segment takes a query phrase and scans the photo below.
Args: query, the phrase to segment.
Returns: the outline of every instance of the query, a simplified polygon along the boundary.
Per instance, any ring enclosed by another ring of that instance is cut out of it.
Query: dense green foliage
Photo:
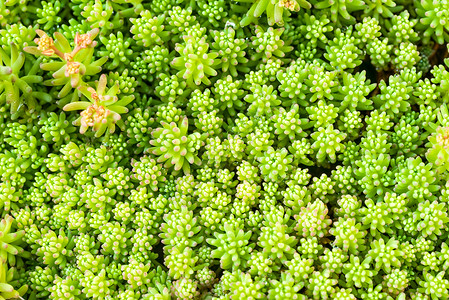
[[[108,0],[0,0],[0,299],[98,300],[241,299],[399,299],[449,299],[449,70],[449,1],[445,0]]]

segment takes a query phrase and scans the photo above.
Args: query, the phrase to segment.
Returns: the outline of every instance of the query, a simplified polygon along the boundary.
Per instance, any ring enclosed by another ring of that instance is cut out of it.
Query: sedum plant
[[[64,106],[64,111],[82,110],[80,117],[73,122],[73,124],[80,127],[80,133],[85,133],[90,126],[94,132],[96,137],[103,135],[106,131],[110,134],[114,133],[116,123],[122,130],[126,129],[120,115],[128,112],[127,105],[134,100],[134,95],[117,95],[119,92],[119,85],[117,84],[110,88],[107,88],[107,78],[105,74],[102,74],[99,80],[96,84],[96,89],[91,87],[81,86],[78,88],[81,92],[89,101],[79,101],[70,103]]]
[[[60,61],[54,61],[41,64],[41,69],[52,72],[52,79],[45,82],[54,86],[63,86],[57,97],[61,98],[68,95],[72,88],[77,88],[83,84],[83,77],[94,75],[101,71],[101,67],[106,61],[108,57],[103,57],[97,60],[92,61],[94,49],[97,43],[94,39],[99,33],[99,29],[94,29],[84,34],[77,33],[75,37],[75,46],[73,49],[65,36],[57,31],[54,35],[54,39],[42,30],[35,30],[40,37],[33,40],[38,46],[28,46],[23,50],[37,56],[44,56],[52,58],[59,58]]]
[[[83,299],[114,300],[197,299],[360,299],[364,300],[449,299],[448,267],[449,206],[449,116],[448,4],[448,0],[235,0],[152,0],[4,0],[0,6],[0,299]]]
[[[167,167],[173,166],[175,171],[183,170],[185,174],[190,172],[190,164],[200,164],[201,162],[198,157],[197,154],[198,149],[203,145],[203,136],[197,132],[196,133],[188,134],[188,120],[186,116],[178,121],[178,123],[173,122],[169,123],[161,122],[162,127],[156,128],[152,133],[152,139],[150,143],[153,147],[150,148],[151,153],[158,156],[157,162],[165,162],[164,166]]]
[[[267,15],[267,20],[269,25],[272,26],[275,24],[282,25],[284,24],[284,15],[288,16],[291,12],[295,12],[300,10],[300,8],[306,9],[310,9],[311,5],[308,1],[304,0],[237,0],[243,2],[248,2],[253,3],[244,18],[243,17],[240,23],[242,26],[246,26],[255,21],[264,13]]]
[[[32,64],[26,61],[26,57],[24,53],[20,51],[15,43],[11,43],[10,48],[10,52],[0,48],[0,103],[8,103],[10,106],[10,113],[16,118],[19,112],[24,110],[24,106],[28,111],[32,112],[36,110],[41,102],[50,102],[51,97],[46,93],[41,91],[33,90],[33,84],[40,83],[43,81],[42,76],[37,75],[40,60],[36,61]],[[25,71],[27,75],[23,75]]]

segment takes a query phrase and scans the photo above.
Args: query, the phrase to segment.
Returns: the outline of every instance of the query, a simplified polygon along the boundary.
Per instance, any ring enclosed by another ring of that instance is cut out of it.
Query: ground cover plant
[[[0,299],[102,300],[235,299],[449,299],[449,172],[449,61],[446,44],[449,40],[449,1],[445,0],[105,0],[0,0]]]

